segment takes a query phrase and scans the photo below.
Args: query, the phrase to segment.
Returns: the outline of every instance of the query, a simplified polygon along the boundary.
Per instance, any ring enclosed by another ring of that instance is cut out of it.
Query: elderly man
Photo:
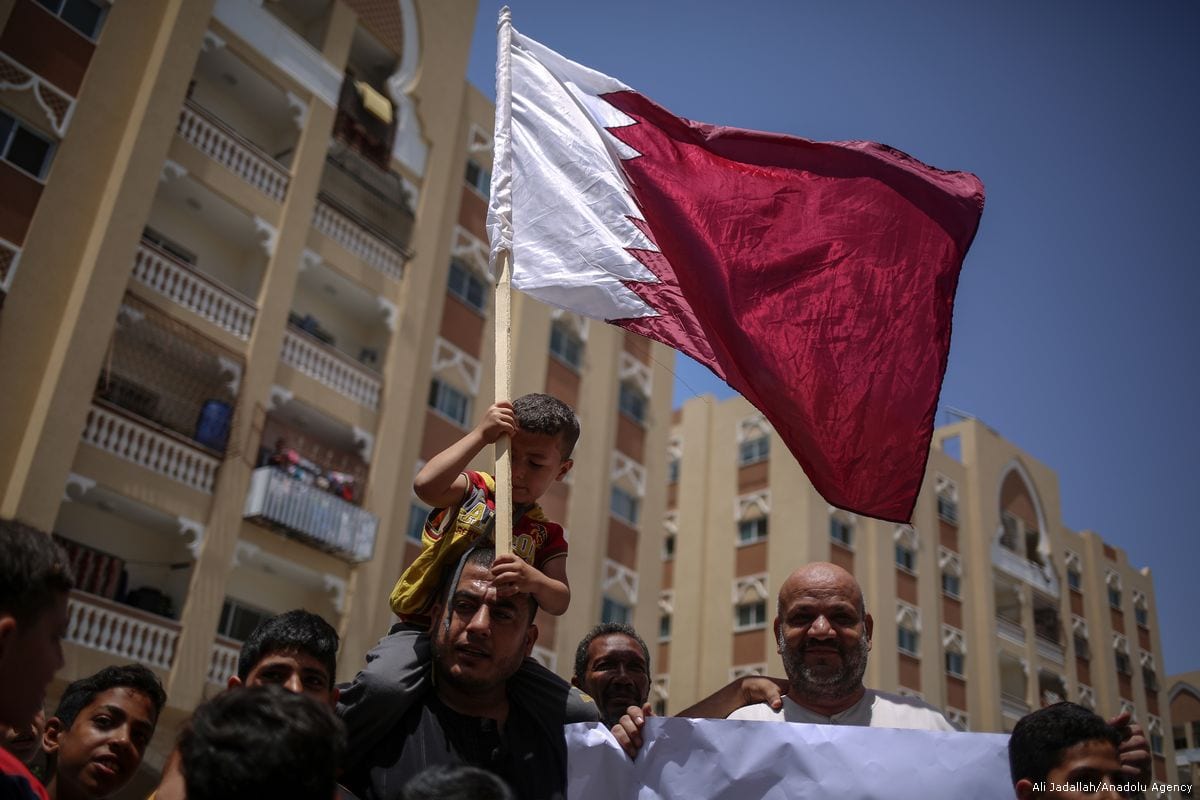
[[[632,627],[626,624],[612,622],[598,624],[582,639],[577,647],[572,684],[594,698],[600,710],[602,721],[609,727],[616,725],[629,706],[643,706],[647,701],[650,683],[649,670],[650,657],[647,645]]]
[[[939,711],[918,700],[866,688],[862,681],[872,643],[873,619],[866,611],[861,587],[850,573],[831,563],[817,562],[795,569],[780,589],[774,629],[787,681],[758,678],[737,680],[683,712],[680,716],[951,731],[955,730]],[[1110,722],[1123,732],[1122,765],[1132,775],[1149,765],[1149,754],[1139,728],[1130,725],[1125,713]],[[632,756],[641,745],[641,730],[648,708],[631,708],[612,732]]]
[[[452,578],[432,614],[431,631],[434,678],[431,691],[412,706],[381,741],[359,761],[363,765],[345,778],[346,785],[367,800],[396,800],[410,779],[429,766],[465,764],[485,769],[501,777],[522,799],[537,800],[565,797],[566,769],[565,741],[561,725],[540,717],[509,699],[508,684],[537,640],[537,629],[533,622],[536,606],[529,594],[498,595],[493,584],[493,550],[480,548],[467,553],[456,580]]]

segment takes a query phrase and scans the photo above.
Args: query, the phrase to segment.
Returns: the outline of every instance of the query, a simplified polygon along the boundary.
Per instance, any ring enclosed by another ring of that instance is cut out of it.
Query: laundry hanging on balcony
[[[356,81],[354,85],[365,110],[385,124],[390,125],[393,120],[393,108],[391,103],[386,97],[365,81]]]

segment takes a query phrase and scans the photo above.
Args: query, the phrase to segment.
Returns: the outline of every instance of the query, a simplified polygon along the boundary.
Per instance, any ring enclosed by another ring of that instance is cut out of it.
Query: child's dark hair
[[[28,625],[47,609],[51,608],[56,598],[69,592],[74,587],[66,555],[50,536],[30,526],[15,520],[0,519],[0,614],[11,614],[20,626]]]
[[[101,693],[114,688],[124,688],[139,692],[147,697],[153,705],[156,720],[166,702],[166,694],[158,677],[150,669],[138,664],[131,664],[123,666],[109,666],[90,676],[73,682],[66,687],[53,716],[58,718],[66,729],[70,729],[79,713]]]
[[[517,398],[512,402],[513,410],[520,428],[525,431],[557,437],[563,461],[569,459],[580,434],[579,421],[571,408],[560,400],[547,394],[531,393]]]
[[[1119,748],[1121,737],[1119,732],[1098,715],[1074,703],[1059,702],[1026,715],[1015,725],[1008,745],[1010,769],[1013,783],[1023,779],[1036,783],[1046,780],[1050,771],[1060,763],[1064,750],[1081,743],[1091,741],[1111,742],[1115,749]]]
[[[257,664],[266,656],[282,652],[302,652],[318,660],[327,669],[331,682],[336,674],[336,658],[340,640],[335,629],[319,615],[300,609],[295,609],[272,617],[259,624],[244,643],[238,659],[238,676],[244,683]]]
[[[514,793],[497,775],[474,766],[441,764],[429,767],[416,775],[404,787],[400,796],[402,800],[514,800]]]
[[[178,738],[178,749],[188,800],[246,800],[277,797],[292,800],[330,800],[335,794],[337,772],[347,749],[345,729],[329,708],[302,694],[289,692],[275,685],[230,689],[198,707]]]

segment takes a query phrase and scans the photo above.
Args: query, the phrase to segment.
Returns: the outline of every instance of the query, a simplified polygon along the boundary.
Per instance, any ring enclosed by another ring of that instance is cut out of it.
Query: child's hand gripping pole
[[[510,260],[509,251],[501,251],[495,297],[495,402],[511,399],[511,305]],[[512,550],[512,526],[513,522],[511,464],[511,436],[504,435],[495,441],[495,463],[496,501],[494,534],[496,555],[510,554]]]

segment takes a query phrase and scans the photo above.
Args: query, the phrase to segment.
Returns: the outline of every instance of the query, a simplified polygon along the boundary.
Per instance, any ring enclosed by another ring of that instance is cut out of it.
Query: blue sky
[[[980,230],[964,267],[956,303],[952,349],[941,402],[975,415],[1058,472],[1065,524],[1075,530],[1092,529],[1153,571],[1167,674],[1200,668],[1200,636],[1190,603],[1200,571],[1200,528],[1186,503],[1200,494],[1200,321],[1200,107],[1195,96],[1200,77],[1200,4],[1192,2],[862,2],[711,2],[696,0],[586,3],[512,0],[515,27],[575,60],[618,78],[679,115],[707,122],[793,134],[819,140],[866,139],[885,142],[937,167],[973,171],[984,181],[988,198]],[[490,95],[494,92],[495,18],[501,2],[481,1],[468,78]],[[679,360],[675,404],[697,393],[732,394],[704,368]]]

